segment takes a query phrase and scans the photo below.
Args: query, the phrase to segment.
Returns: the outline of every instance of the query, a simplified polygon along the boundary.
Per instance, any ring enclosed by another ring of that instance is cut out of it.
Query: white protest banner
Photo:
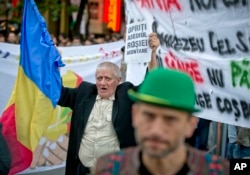
[[[119,67],[122,57],[122,55],[120,50],[124,43],[123,41],[119,41],[119,42],[104,44],[89,46],[62,47],[57,47],[62,55],[62,58],[66,66],[61,68],[61,74],[64,75],[69,70],[70,70],[81,76],[85,80],[94,83],[95,81],[95,77],[94,75],[96,66],[101,62],[106,61],[110,61],[116,63]],[[20,46],[18,45],[4,43],[0,43],[0,85],[1,83],[0,90],[0,112],[1,114],[10,96],[16,78],[18,61],[19,63]]]
[[[246,127],[250,128],[250,29],[250,15],[249,11],[250,1],[244,0],[233,1],[217,0],[150,0],[140,0],[134,1],[126,0],[126,13],[127,21],[138,21],[145,20],[151,24],[153,32],[157,33],[162,47],[158,51],[157,58],[160,64],[165,67],[177,69],[186,72],[193,78],[196,88],[196,106],[202,108],[202,112],[197,114],[200,117],[215,121]]]
[[[58,48],[62,55],[63,62],[67,65],[60,69],[64,86],[71,87],[77,87],[81,81],[87,81],[95,83],[95,71],[98,64],[104,61],[110,61],[115,63],[120,67],[122,58],[121,48],[124,44],[123,40],[118,42],[89,46],[63,47]],[[49,127],[44,135],[41,139],[33,155],[33,161],[30,168],[19,174],[34,174],[45,171],[50,174],[63,174],[63,169],[65,165],[66,155],[68,144],[68,135],[72,111],[68,108],[57,106],[52,115],[51,116],[52,119]],[[15,81],[19,62],[20,46],[18,45],[4,43],[0,43],[0,113],[0,117],[10,97]]]
[[[126,29],[127,27],[126,34],[125,53],[124,52],[125,62],[128,63],[140,63],[149,62],[151,58],[151,50],[148,43],[148,36],[151,32],[148,27],[146,19],[142,21],[134,22],[127,24]]]

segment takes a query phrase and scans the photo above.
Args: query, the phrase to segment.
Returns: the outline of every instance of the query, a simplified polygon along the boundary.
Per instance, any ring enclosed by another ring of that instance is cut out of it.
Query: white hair
[[[104,69],[108,69],[113,71],[115,77],[117,78],[121,78],[121,72],[119,67],[115,64],[111,62],[104,62],[100,63],[97,67],[96,71],[97,73],[97,70]]]

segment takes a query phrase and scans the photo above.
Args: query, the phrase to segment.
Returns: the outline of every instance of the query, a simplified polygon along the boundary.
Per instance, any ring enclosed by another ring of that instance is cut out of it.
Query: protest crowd
[[[65,175],[75,175],[94,174],[99,175],[110,174],[173,175],[182,175],[191,173],[195,175],[229,174],[229,161],[233,159],[250,159],[250,128],[247,128],[229,124],[224,124],[192,115],[201,110],[195,107],[196,102],[194,83],[190,76],[180,71],[164,68],[160,65],[156,50],[163,44],[156,33],[152,32],[148,36],[148,43],[151,53],[150,62],[144,63],[146,67],[145,79],[138,86],[126,80],[126,64],[123,59],[120,65],[106,61],[97,65],[95,72],[95,84],[83,80],[76,89],[62,85],[60,96],[57,103],[59,106],[71,108],[72,112],[70,131],[63,139],[68,141],[66,151],[60,155],[51,149],[47,150],[50,154],[66,159]],[[90,33],[86,36],[77,35],[71,37],[61,32],[58,36],[50,35],[55,47],[69,47],[80,46],[87,47],[94,45],[110,43],[123,40],[126,44],[125,34],[115,32],[105,35]],[[0,122],[0,175],[7,175],[11,168],[11,154],[5,139],[2,135],[2,128],[5,124]],[[4,34],[0,32],[0,43],[21,44],[22,32],[12,31]],[[33,169],[47,164],[42,160],[36,157],[29,168]],[[222,126],[226,127],[223,132],[226,132],[226,140],[223,144],[222,137]],[[121,52],[125,53],[125,47],[120,47]],[[52,163],[45,166],[52,166]]]
[[[67,34],[63,33],[61,33],[57,36],[51,35],[52,38],[55,45],[60,47],[77,46],[84,46],[97,44],[101,44],[105,43],[114,42],[123,39],[124,36],[121,34],[120,33],[110,32],[110,34],[93,34],[91,33],[87,35],[89,36],[77,35],[76,35],[70,38]],[[21,36],[20,32],[17,31],[19,30],[13,30],[6,33],[6,31],[2,32],[1,30],[0,33],[0,42],[3,42],[15,44],[19,44],[20,42],[20,36]]]

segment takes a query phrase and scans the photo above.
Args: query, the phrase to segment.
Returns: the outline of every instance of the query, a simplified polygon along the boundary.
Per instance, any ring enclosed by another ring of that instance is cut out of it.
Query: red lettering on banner
[[[107,52],[106,53],[102,47],[99,49],[100,54],[101,53],[104,54],[103,58],[106,59],[104,58],[108,58],[109,54]]]
[[[179,0],[138,0],[136,1],[141,1],[141,7],[143,8],[147,8],[151,9],[156,7],[154,6],[158,6],[160,9],[161,10],[170,11],[171,8],[175,8],[180,11],[181,11],[181,7],[178,1]]]
[[[117,57],[119,55],[116,51],[112,51],[111,53],[112,57]]]
[[[180,60],[178,60],[174,54],[170,51],[168,56],[167,54],[164,59],[167,66],[167,67],[175,69],[180,70],[190,75],[194,81],[198,83],[202,83],[204,82],[203,78],[202,78],[199,70],[198,69],[198,63],[195,61],[184,62]]]

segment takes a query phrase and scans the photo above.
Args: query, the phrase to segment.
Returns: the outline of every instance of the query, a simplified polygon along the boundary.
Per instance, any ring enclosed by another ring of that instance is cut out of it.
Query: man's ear
[[[193,134],[195,129],[196,129],[198,122],[198,118],[194,116],[190,116],[190,119],[188,121],[188,127],[186,133],[186,138],[190,138]]]

